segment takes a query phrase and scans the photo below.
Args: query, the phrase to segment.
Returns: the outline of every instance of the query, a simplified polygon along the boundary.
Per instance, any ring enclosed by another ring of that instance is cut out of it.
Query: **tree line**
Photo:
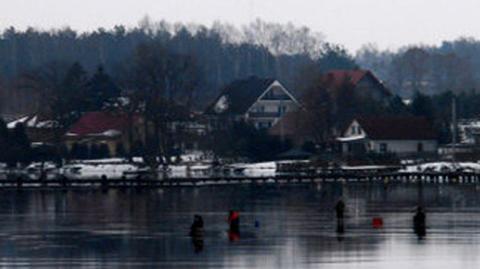
[[[402,48],[396,51],[380,50],[374,45],[366,45],[359,50],[355,58],[358,64],[363,67],[371,70],[384,81],[388,84],[389,88],[395,93],[405,98],[411,98],[418,92],[422,94],[435,95],[450,91],[456,94],[464,92],[477,92],[480,87],[480,41],[472,38],[462,38],[452,41],[444,41],[440,46],[410,46]]]
[[[320,34],[314,33],[305,27],[296,27],[291,24],[277,24],[258,21],[242,28],[235,27],[227,24],[216,23],[210,28],[200,25],[169,24],[165,21],[153,22],[146,17],[137,27],[129,28],[120,25],[110,29],[100,28],[92,32],[80,33],[68,28],[45,31],[29,28],[24,31],[19,31],[12,27],[4,30],[0,37],[0,93],[4,99],[19,101],[0,102],[0,109],[5,113],[16,113],[16,110],[30,111],[36,109],[36,95],[18,87],[18,80],[24,73],[47,68],[54,64],[68,66],[75,62],[79,63],[87,74],[93,74],[100,64],[105,72],[110,74],[117,83],[127,77],[131,77],[130,61],[139,45],[153,43],[159,44],[169,53],[188,56],[197,64],[200,80],[197,86],[196,105],[200,108],[206,105],[224,85],[234,80],[251,76],[279,78],[288,88],[294,91],[299,78],[299,71],[306,66],[315,65],[321,66],[324,70],[342,67],[352,68],[356,66],[351,56],[341,46],[324,42]]]

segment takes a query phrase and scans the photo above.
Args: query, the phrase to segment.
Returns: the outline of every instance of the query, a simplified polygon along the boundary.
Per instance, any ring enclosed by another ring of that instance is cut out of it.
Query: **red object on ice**
[[[239,217],[239,212],[235,211],[233,211],[230,215],[228,219],[228,222],[231,222],[238,219]]]
[[[236,232],[230,232],[232,231],[228,232],[228,236],[230,241],[232,242],[237,241],[240,239],[240,234]]]
[[[378,229],[378,228],[382,228],[383,226],[383,219],[378,217],[376,217],[372,219],[372,224],[373,228]]]

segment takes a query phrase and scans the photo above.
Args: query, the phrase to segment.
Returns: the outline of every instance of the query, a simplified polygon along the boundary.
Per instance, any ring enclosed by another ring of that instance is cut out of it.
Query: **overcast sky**
[[[291,22],[297,25],[305,25],[325,35],[327,40],[345,45],[352,52],[365,43],[375,43],[381,48],[395,48],[408,44],[438,44],[441,40],[467,36],[480,37],[480,0],[474,0],[268,0],[0,0],[0,29],[12,26],[21,29],[32,26],[44,29],[55,27],[69,26],[78,30],[90,30],[100,27],[109,28],[116,24],[124,24],[128,26],[136,26],[141,18],[148,14],[154,20],[160,20],[203,23],[209,25],[215,20],[233,23],[237,25],[248,23],[258,17],[266,21],[283,22]]]

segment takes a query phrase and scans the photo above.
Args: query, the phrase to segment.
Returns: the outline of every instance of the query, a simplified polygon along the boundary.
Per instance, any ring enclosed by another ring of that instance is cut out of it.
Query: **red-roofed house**
[[[70,128],[65,135],[65,143],[70,150],[75,143],[84,144],[88,146],[106,144],[107,145],[111,156],[115,155],[117,149],[117,145],[121,143],[125,150],[129,150],[131,146],[130,141],[142,140],[143,136],[141,118],[137,116],[130,116],[126,114],[121,114],[109,112],[87,112],[75,123]],[[129,131],[130,127],[132,132],[132,139],[129,139]]]
[[[383,83],[371,72],[367,70],[362,70],[358,69],[356,70],[333,70],[324,75],[322,79],[328,89],[335,91],[339,89],[347,83],[352,85],[355,92],[360,95],[367,95],[379,101],[390,99],[392,96],[391,92],[387,89]]]
[[[437,134],[432,125],[426,118],[420,117],[361,117],[352,121],[342,136],[338,139],[343,145],[342,149],[344,153],[362,153],[366,152],[385,153],[394,153],[400,155],[404,155],[426,153],[432,154],[437,152]]]

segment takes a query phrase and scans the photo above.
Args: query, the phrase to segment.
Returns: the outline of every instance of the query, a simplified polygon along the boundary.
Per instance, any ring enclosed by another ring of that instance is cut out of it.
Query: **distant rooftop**
[[[360,82],[365,78],[370,78],[377,84],[382,86],[384,92],[387,96],[391,96],[391,92],[387,90],[381,81],[369,70],[356,69],[354,70],[332,70],[328,72],[323,76],[323,80],[327,87],[334,89],[338,89],[344,85],[345,83],[349,83],[355,87]]]
[[[384,116],[382,117],[360,117],[356,119],[369,138],[379,140],[437,140],[437,135],[430,121],[423,117],[410,117]]]
[[[206,114],[227,115],[238,115],[246,113],[248,109],[256,100],[275,80],[271,78],[260,78],[253,76],[246,79],[238,80],[234,81],[223,88],[220,95],[215,100],[206,110]]]
[[[128,127],[128,118],[126,114],[116,114],[108,112],[101,112],[87,112],[75,123],[72,126],[68,131],[66,135],[69,136],[115,136],[119,134]]]

